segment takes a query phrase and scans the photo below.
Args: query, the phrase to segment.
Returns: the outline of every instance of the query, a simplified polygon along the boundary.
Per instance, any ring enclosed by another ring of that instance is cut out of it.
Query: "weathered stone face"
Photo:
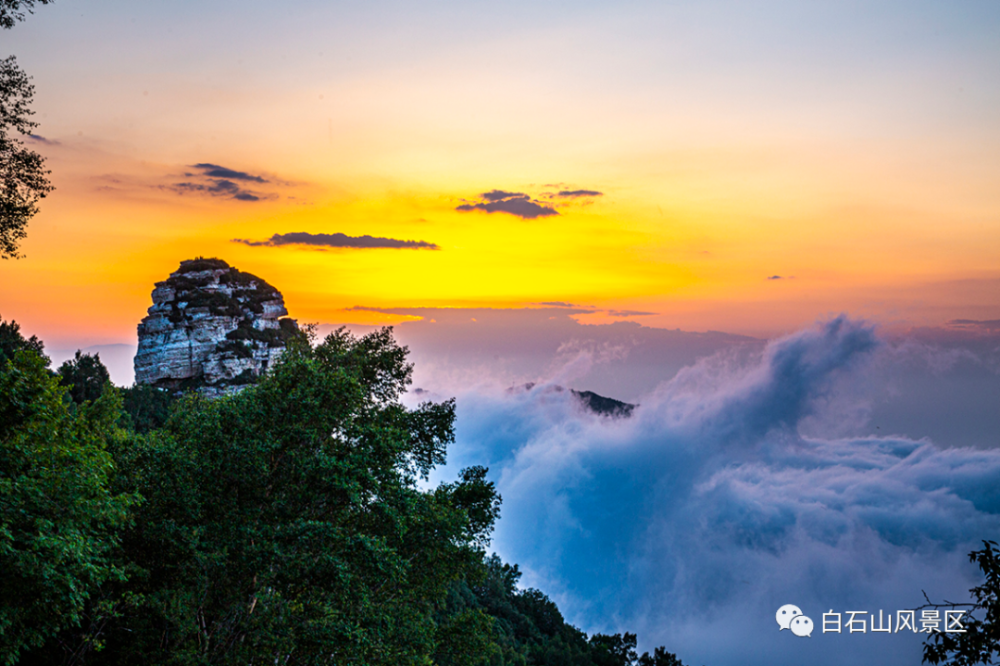
[[[298,331],[295,321],[283,317],[288,314],[280,292],[256,276],[241,272],[219,259],[196,259],[181,262],[180,267],[166,281],[157,283],[152,293],[153,304],[138,327],[138,349],[134,362],[136,382],[172,389],[195,388],[209,396],[233,392],[252,382],[282,354],[289,338]]]

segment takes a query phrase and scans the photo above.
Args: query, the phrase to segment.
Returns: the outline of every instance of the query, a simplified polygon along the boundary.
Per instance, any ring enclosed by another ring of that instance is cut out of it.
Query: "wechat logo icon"
[[[802,613],[801,609],[794,605],[790,604],[786,604],[778,609],[776,613],[776,620],[779,626],[779,631],[788,629],[795,635],[801,637],[810,637],[814,626],[813,621]]]

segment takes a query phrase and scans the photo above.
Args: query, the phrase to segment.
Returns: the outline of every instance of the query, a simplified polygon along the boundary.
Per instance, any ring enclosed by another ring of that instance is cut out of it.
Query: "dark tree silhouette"
[[[636,648],[637,642],[637,635],[626,632],[625,634],[604,635],[599,633],[592,636],[589,643],[594,647],[593,662],[599,666],[632,666],[637,658]]]
[[[64,362],[58,369],[61,384],[69,388],[69,393],[74,403],[79,405],[87,401],[94,401],[101,396],[105,386],[110,382],[110,377],[107,369],[99,359],[99,354],[89,355],[78,350],[73,359]]]
[[[0,317],[0,365],[6,360],[12,360],[16,351],[30,351],[36,353],[42,358],[44,365],[48,366],[51,361],[43,354],[44,346],[41,340],[34,336],[26,338],[20,333],[20,327],[16,321],[5,322]]]
[[[684,666],[682,662],[678,659],[676,655],[667,651],[664,647],[656,647],[652,655],[647,652],[642,655],[637,662],[639,666]]]
[[[29,136],[37,124],[29,119],[32,114],[30,104],[34,90],[26,73],[18,67],[15,56],[0,59],[0,258],[19,258],[18,244],[26,235],[25,228],[28,222],[38,211],[37,202],[53,189],[47,178],[49,171],[45,170],[43,158],[37,153],[25,147],[17,134]]]
[[[971,561],[978,564],[985,577],[984,583],[969,590],[975,603],[967,604],[930,604],[926,607],[943,608],[968,608],[970,613],[962,618],[966,633],[933,633],[924,647],[924,661],[933,664],[947,664],[953,666],[969,666],[994,663],[994,657],[1000,657],[1000,550],[996,541],[984,541],[984,549],[968,553]],[[978,618],[974,614],[983,610],[983,618]]]
[[[25,10],[28,14],[32,13],[32,9],[36,2],[36,0],[0,0],[0,28],[8,29],[14,26],[17,21],[25,20]],[[53,0],[37,0],[38,4],[49,4]]]
[[[18,67],[14,55],[0,60],[0,258],[19,258],[18,244],[26,235],[25,228],[29,219],[37,213],[37,202],[53,189],[47,178],[49,172],[43,168],[44,162],[40,155],[26,148],[16,134],[29,136],[37,124],[29,119],[32,114],[30,104],[34,90],[26,73]],[[0,0],[0,27],[8,29],[25,18],[25,12],[31,13],[36,0]],[[37,0],[41,4],[48,4],[52,0]]]

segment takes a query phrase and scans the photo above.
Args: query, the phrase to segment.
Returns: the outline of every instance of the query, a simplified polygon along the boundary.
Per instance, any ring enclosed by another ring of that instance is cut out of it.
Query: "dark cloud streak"
[[[536,219],[542,217],[561,215],[558,210],[544,201],[540,201],[523,192],[515,192],[498,189],[494,189],[479,195],[480,201],[466,202],[456,207],[457,211],[464,212],[481,211],[489,213],[503,212],[525,219]],[[571,199],[589,198],[603,196],[602,192],[594,190],[582,189],[575,190],[562,190],[555,194],[545,192],[542,197],[550,200],[554,198]]]
[[[536,219],[540,217],[559,215],[558,211],[537,201],[531,199],[527,194],[506,192],[501,190],[493,190],[480,195],[484,201],[470,204],[463,204],[457,207],[456,211],[467,212],[478,210],[490,213],[501,212],[511,214],[524,219]]]
[[[497,201],[510,198],[520,198],[529,196],[524,193],[503,191],[494,189],[494,190],[482,194],[481,197],[489,201]]]
[[[557,196],[564,198],[594,197],[603,196],[603,193],[598,191],[592,190],[581,189],[579,190],[563,190],[558,193]]]
[[[240,180],[259,183],[267,183],[267,180],[259,176],[255,176],[251,174],[208,163],[193,164],[193,168],[201,169],[206,177]]]
[[[188,182],[176,183],[171,188],[181,194],[189,192],[203,193],[213,196],[227,197],[235,200],[249,202],[256,202],[268,197],[243,189],[234,182],[223,179],[210,179],[207,184]]]
[[[244,202],[259,202],[264,200],[275,199],[279,195],[272,193],[263,193],[246,189],[239,182],[257,183],[261,184],[270,183],[267,179],[244,172],[209,163],[198,163],[191,167],[201,171],[201,173],[184,172],[184,176],[194,180],[174,184],[165,188],[171,190],[178,194],[198,193],[216,197],[222,197]]]
[[[955,319],[947,322],[948,326],[958,327],[970,329],[975,329],[987,331],[1000,331],[1000,319],[996,320],[982,320],[960,319]]]
[[[622,317],[643,316],[654,315],[658,313],[653,312],[630,310],[608,310],[608,315],[615,317]]]
[[[293,232],[285,234],[275,234],[265,241],[255,241],[247,239],[232,239],[232,241],[255,247],[276,247],[288,245],[304,245],[318,247],[365,249],[387,248],[392,249],[422,249],[439,250],[440,246],[426,241],[402,240],[365,235],[357,237],[348,236],[342,233],[324,234],[313,234],[306,232]]]

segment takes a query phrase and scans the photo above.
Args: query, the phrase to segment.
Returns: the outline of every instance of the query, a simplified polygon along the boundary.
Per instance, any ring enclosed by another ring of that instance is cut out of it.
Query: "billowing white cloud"
[[[549,391],[543,381],[529,391],[512,392],[485,386],[458,392],[458,440],[443,478],[465,464],[489,464],[505,501],[494,545],[503,557],[527,571],[524,582],[541,588],[558,601],[570,620],[591,631],[638,631],[643,645],[664,644],[689,664],[768,664],[919,663],[923,636],[912,634],[822,634],[822,613],[828,610],[890,612],[923,604],[922,589],[935,599],[961,600],[978,576],[964,554],[1000,532],[1000,450],[949,448],[899,435],[852,437],[835,434],[829,414],[864,414],[865,408],[845,409],[860,378],[898,351],[880,339],[871,327],[842,317],[772,342],[756,355],[721,353],[688,367],[643,398],[631,419],[608,419],[584,412],[568,393]],[[787,602],[797,604],[817,625],[811,639],[778,632],[774,611]]]

